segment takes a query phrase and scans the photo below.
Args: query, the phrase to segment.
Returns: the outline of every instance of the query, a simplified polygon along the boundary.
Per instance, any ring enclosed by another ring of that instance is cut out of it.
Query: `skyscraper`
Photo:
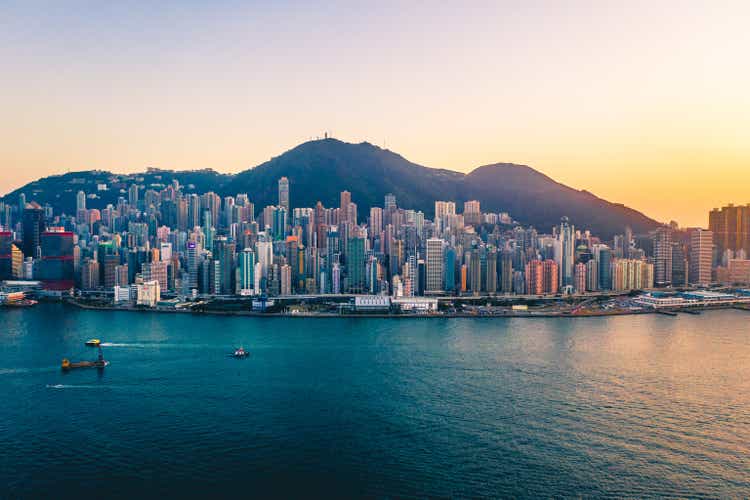
[[[575,266],[574,275],[574,288],[575,292],[580,294],[585,292],[587,287],[587,283],[586,274],[587,269],[586,264],[580,262]]]
[[[246,248],[239,254],[238,271],[238,286],[240,290],[249,290],[254,288],[255,252],[250,248]]]
[[[73,257],[73,250],[74,246],[73,242],[74,236],[72,232],[58,230],[42,232],[40,236],[41,260],[39,268],[39,279],[45,281],[45,287],[55,289],[67,289],[72,288],[74,280]]]
[[[289,181],[287,177],[281,177],[278,182],[278,205],[284,208],[288,213],[290,212],[289,185]]]
[[[373,238],[380,235],[383,229],[383,209],[379,207],[371,207],[370,212],[370,222],[369,220],[370,237]]]
[[[598,251],[598,262],[599,290],[612,290],[612,250],[605,246],[602,246]]]
[[[426,274],[425,293],[431,293],[442,292],[444,289],[443,281],[444,275],[444,256],[443,252],[444,246],[444,241],[439,238],[429,238],[426,242]]]
[[[389,210],[394,210],[397,208],[396,197],[393,193],[389,193],[385,195],[384,200],[384,210],[388,211]]]
[[[556,294],[559,290],[559,272],[557,263],[553,260],[549,259],[542,262],[543,278],[542,280],[543,284],[543,293],[548,294]]]
[[[480,202],[476,200],[472,200],[464,202],[464,207],[463,214],[465,223],[475,225],[481,223],[481,213]]]
[[[350,191],[342,191],[340,194],[340,199],[339,222],[341,223],[349,221],[348,217],[350,213],[351,195]]]
[[[722,255],[724,251],[728,250],[737,251],[742,249],[750,256],[750,204],[742,206],[736,206],[731,204],[720,209],[714,209],[709,214],[709,230],[713,233],[718,255]]]
[[[534,259],[526,264],[525,269],[525,274],[526,294],[533,295],[539,295],[543,294],[544,288],[544,276],[543,265],[541,261]]]
[[[0,280],[5,280],[13,278],[12,271],[12,253],[11,249],[12,243],[12,233],[8,231],[0,231]]]
[[[137,208],[139,199],[139,190],[137,184],[132,184],[128,190],[128,202],[131,208]]]
[[[671,228],[667,226],[661,226],[654,231],[653,236],[653,253],[654,265],[655,283],[657,287],[669,286],[672,282],[672,251]]]
[[[560,255],[555,259],[559,265],[560,279],[560,284],[564,287],[572,286],[574,279],[575,243],[575,230],[574,226],[570,225],[568,217],[562,217],[558,233],[559,249]]]
[[[500,258],[500,277],[501,275],[500,284],[500,289],[503,293],[508,294],[513,292],[513,277],[514,273],[513,266],[513,260],[511,252],[507,251],[502,251]]]
[[[43,211],[39,205],[34,202],[26,204],[23,213],[23,246],[22,250],[25,257],[31,257],[36,258],[40,244],[40,236],[44,228],[44,218]]]
[[[291,267],[287,264],[285,264],[280,267],[280,295],[292,295],[291,280],[291,274],[292,276]]]
[[[672,242],[672,285],[676,287],[681,286],[686,286],[688,283],[688,261],[684,243],[679,242]]]
[[[366,293],[365,255],[365,242],[364,238],[358,237],[348,239],[347,267],[348,293]]]
[[[86,196],[85,191],[79,190],[76,197],[76,218],[79,223],[86,220]]]
[[[689,282],[692,284],[703,285],[709,285],[712,281],[713,234],[711,231],[698,228],[689,230],[690,238]]]

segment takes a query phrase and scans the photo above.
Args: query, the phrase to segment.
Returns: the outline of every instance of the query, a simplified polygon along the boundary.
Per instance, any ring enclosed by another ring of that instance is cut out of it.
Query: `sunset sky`
[[[96,169],[131,172],[150,166],[179,169],[210,168],[231,173],[253,166],[327,130],[341,140],[374,142],[423,165],[468,171],[482,164],[501,162],[525,163],[564,183],[635,208],[659,220],[675,219],[682,225],[707,225],[707,210],[728,203],[750,203],[750,8],[749,1],[507,2],[261,2],[207,1],[113,2],[37,1],[0,2],[0,194],[38,177],[71,170]]]

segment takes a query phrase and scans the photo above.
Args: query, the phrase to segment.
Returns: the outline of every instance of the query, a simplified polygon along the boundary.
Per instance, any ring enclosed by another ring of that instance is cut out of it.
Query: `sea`
[[[587,318],[448,318],[444,319],[274,318],[81,310],[60,304],[40,304],[32,308],[0,309],[0,498],[142,498],[165,497],[403,498],[450,497],[456,498],[623,497],[737,498],[750,496],[750,312],[735,310],[709,311],[699,315],[645,315]],[[84,345],[89,338],[100,338],[107,368],[60,371],[61,359],[94,360],[98,350]],[[251,353],[245,360],[228,356],[240,345]]]

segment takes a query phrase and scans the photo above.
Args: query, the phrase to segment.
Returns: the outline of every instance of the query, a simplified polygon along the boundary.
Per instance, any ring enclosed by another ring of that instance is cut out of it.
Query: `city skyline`
[[[525,163],[565,184],[632,207],[660,221],[677,220],[683,226],[707,227],[707,211],[730,202],[747,204],[746,187],[750,182],[749,102],[746,95],[750,73],[739,64],[750,45],[743,23],[749,9],[741,1],[719,6],[677,3],[612,5],[493,4],[447,5],[429,8],[385,3],[377,6],[279,3],[273,7],[225,2],[164,3],[157,10],[140,3],[130,6],[23,2],[9,5],[1,52],[7,64],[6,90],[0,98],[3,107],[0,192],[5,193],[39,177],[75,170],[100,169],[129,173],[151,166],[172,169],[213,168],[222,172],[239,172],[326,130],[347,141],[366,140],[400,153],[417,163],[466,172],[480,165],[498,162]]]
[[[423,211],[400,207],[394,193],[385,194],[380,205],[372,205],[367,213],[360,212],[351,191],[340,191],[338,207],[291,205],[293,184],[284,176],[278,178],[276,203],[256,208],[253,192],[221,197],[212,191],[198,193],[185,190],[178,180],[146,186],[135,180],[120,185],[118,200],[101,209],[88,207],[86,191],[76,192],[74,214],[58,213],[50,204],[41,205],[22,193],[15,204],[0,203],[0,277],[14,288],[13,280],[57,294],[71,296],[77,290],[112,297],[113,303],[155,307],[223,296],[248,297],[282,297],[369,296],[359,307],[390,307],[390,297],[403,307],[424,307],[437,311],[438,299],[424,301],[419,297],[437,297],[580,296],[655,289],[677,290],[681,288],[750,283],[750,206],[725,206],[710,212],[710,228],[681,231],[674,224],[657,226],[646,233],[635,234],[630,226],[606,241],[563,215],[550,231],[520,224],[508,212],[483,211],[479,200],[465,200],[460,213],[454,200],[434,200],[434,219],[429,219]],[[657,307],[662,297],[647,295],[648,306]],[[175,302],[162,302],[162,291],[168,294]]]

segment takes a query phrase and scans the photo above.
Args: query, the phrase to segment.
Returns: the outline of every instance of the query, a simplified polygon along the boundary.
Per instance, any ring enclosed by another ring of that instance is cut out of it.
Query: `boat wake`
[[[40,373],[57,370],[60,367],[54,366],[50,367],[34,368],[0,368],[0,375],[21,374],[36,373]]]
[[[80,385],[58,384],[47,384],[45,388],[52,389],[94,389],[109,388],[109,386],[101,385]]]
[[[116,343],[104,342],[99,345],[102,347],[118,347],[141,348],[145,348],[149,346],[145,344],[131,343]]]
[[[173,348],[186,349],[206,349],[215,348],[216,346],[205,344],[191,344],[169,343],[129,343],[107,342],[103,342],[99,345],[102,347],[117,347],[128,348],[151,349]]]

